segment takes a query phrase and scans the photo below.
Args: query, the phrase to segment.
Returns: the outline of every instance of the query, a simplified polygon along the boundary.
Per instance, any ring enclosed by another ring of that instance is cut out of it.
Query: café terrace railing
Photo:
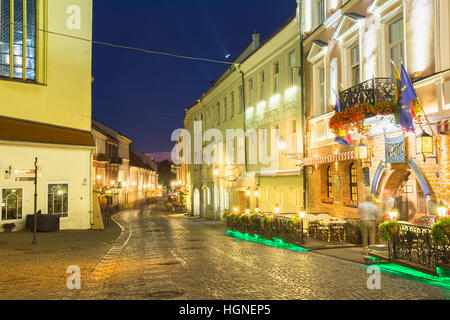
[[[278,238],[296,245],[302,245],[306,236],[302,238],[302,224],[300,223],[290,228],[288,226],[288,221],[291,219],[280,216],[266,215],[271,218],[271,222],[266,224],[264,228],[261,222],[264,217],[264,214],[259,214],[257,219],[253,220],[249,217],[247,221],[243,222],[243,220],[236,217],[242,217],[242,215],[229,215],[226,220],[228,230],[238,231],[242,233],[248,233],[252,235],[257,235],[270,240],[274,238]]]
[[[372,79],[365,81],[339,93],[340,102],[342,111],[346,109],[350,108],[358,104],[365,103],[373,104],[382,102],[386,102],[395,101],[396,91],[396,83],[395,79],[389,78],[372,78]]]
[[[397,235],[393,235],[389,244],[389,259],[396,259],[410,262],[414,264],[420,265],[430,269],[434,269],[440,266],[448,266],[450,262],[449,242],[448,238],[445,244],[436,244],[432,239],[430,227],[412,225],[410,224],[405,224],[400,222],[400,227]]]

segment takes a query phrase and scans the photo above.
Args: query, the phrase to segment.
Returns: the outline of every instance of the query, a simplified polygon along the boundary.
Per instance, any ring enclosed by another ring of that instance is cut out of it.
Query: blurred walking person
[[[376,233],[376,225],[379,213],[378,207],[374,205],[372,197],[370,195],[366,197],[366,201],[358,206],[358,213],[360,217],[361,230],[362,236],[363,249],[363,253],[367,255],[369,254],[369,250],[375,245]]]

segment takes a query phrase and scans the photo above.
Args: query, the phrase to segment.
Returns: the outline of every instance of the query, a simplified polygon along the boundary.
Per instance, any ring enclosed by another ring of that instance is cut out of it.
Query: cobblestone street
[[[1,277],[0,298],[5,299],[221,299],[419,299],[441,299],[449,296],[449,290],[432,286],[411,279],[400,278],[392,274],[382,273],[381,290],[368,290],[366,284],[369,276],[362,265],[309,252],[303,253],[279,249],[248,242],[238,241],[225,235],[225,227],[223,223],[190,218],[179,215],[168,215],[154,208],[141,211],[132,210],[121,213],[116,219],[124,227],[121,235],[113,245],[54,253],[28,254],[1,257],[0,273]],[[69,265],[79,265],[82,275],[82,291],[71,291],[66,288],[66,270]]]

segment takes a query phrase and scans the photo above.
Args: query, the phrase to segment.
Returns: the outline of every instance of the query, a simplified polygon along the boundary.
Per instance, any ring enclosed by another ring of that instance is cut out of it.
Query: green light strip
[[[308,251],[310,250],[295,245],[284,241],[284,240],[276,238],[273,238],[273,240],[269,240],[264,238],[257,235],[252,236],[247,233],[248,234],[243,234],[237,231],[232,231],[230,230],[226,232],[226,234],[237,239],[243,240],[251,242],[254,242],[270,246],[294,251],[303,252]]]
[[[446,288],[450,288],[450,276],[449,271],[443,269],[437,268],[437,271],[440,276],[439,277],[430,275],[407,267],[392,263],[386,263],[382,264],[375,264],[384,272],[393,273],[399,276],[405,277],[409,279],[411,277],[415,278],[414,280],[430,285],[443,287]]]

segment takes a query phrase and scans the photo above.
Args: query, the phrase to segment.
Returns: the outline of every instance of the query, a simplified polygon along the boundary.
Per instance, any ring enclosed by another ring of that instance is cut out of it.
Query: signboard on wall
[[[399,163],[406,163],[406,156],[405,139],[405,135],[403,132],[401,136],[400,136],[393,138],[388,138],[385,132],[385,147],[386,159],[386,163],[392,163],[390,164]]]

